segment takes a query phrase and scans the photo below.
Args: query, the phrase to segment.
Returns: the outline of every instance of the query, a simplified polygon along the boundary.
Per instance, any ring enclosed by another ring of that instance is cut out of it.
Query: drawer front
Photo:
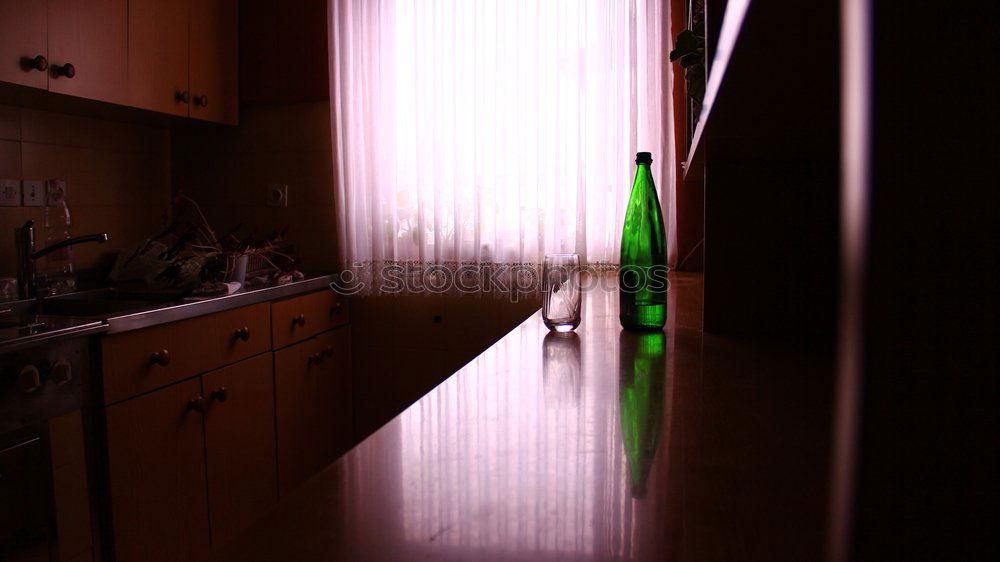
[[[135,331],[105,337],[102,341],[105,403],[115,402],[230,363],[270,350],[270,318],[267,302],[255,305]]]
[[[327,289],[278,302],[272,303],[272,339],[275,350],[308,338],[337,326],[345,324],[349,321],[349,310],[346,298],[330,290]]]

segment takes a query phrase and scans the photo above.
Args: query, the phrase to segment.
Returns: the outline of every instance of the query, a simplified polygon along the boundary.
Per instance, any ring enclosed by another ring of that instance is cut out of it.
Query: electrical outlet
[[[62,205],[66,199],[67,195],[67,184],[65,180],[57,179],[53,179],[46,182],[46,205],[51,206],[55,206]]]
[[[288,190],[289,186],[286,184],[271,184],[267,186],[266,195],[266,202],[267,206],[282,207],[288,207]]]
[[[21,184],[20,180],[6,179],[0,179],[0,206],[21,206]]]
[[[24,180],[22,183],[23,206],[39,207],[44,206],[45,190],[45,182],[41,180]]]

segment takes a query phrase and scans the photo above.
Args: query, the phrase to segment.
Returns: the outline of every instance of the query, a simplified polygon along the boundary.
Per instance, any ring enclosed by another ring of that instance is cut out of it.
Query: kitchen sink
[[[134,293],[121,292],[115,289],[99,289],[101,290],[84,291],[45,298],[40,302],[38,310],[42,314],[84,317],[94,317],[105,318],[123,313],[152,308],[177,299],[174,295],[159,295],[153,296],[146,294],[140,296]]]
[[[0,314],[0,328],[6,324],[23,326],[31,322],[31,317],[52,316],[104,319],[125,313],[154,308],[178,299],[173,295],[162,295],[152,296],[121,292],[115,289],[99,289],[49,297],[39,300],[27,300],[4,304],[6,314]]]

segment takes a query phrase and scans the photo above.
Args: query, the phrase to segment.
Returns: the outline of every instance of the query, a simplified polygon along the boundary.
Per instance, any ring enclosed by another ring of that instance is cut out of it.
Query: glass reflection
[[[543,376],[545,397],[547,402],[552,403],[579,401],[581,385],[580,380],[582,370],[580,348],[580,339],[575,332],[562,333],[558,332],[550,332],[543,338]]]
[[[619,395],[622,438],[631,482],[631,495],[636,498],[641,498],[645,495],[646,483],[655,454],[659,437],[661,420],[663,416],[666,363],[666,338],[663,332],[640,333],[621,330],[619,337]]]

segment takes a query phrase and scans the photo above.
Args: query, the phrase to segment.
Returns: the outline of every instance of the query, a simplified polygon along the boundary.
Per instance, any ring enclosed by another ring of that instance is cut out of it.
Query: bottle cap
[[[652,156],[650,152],[638,152],[636,155],[636,164],[652,164]]]

